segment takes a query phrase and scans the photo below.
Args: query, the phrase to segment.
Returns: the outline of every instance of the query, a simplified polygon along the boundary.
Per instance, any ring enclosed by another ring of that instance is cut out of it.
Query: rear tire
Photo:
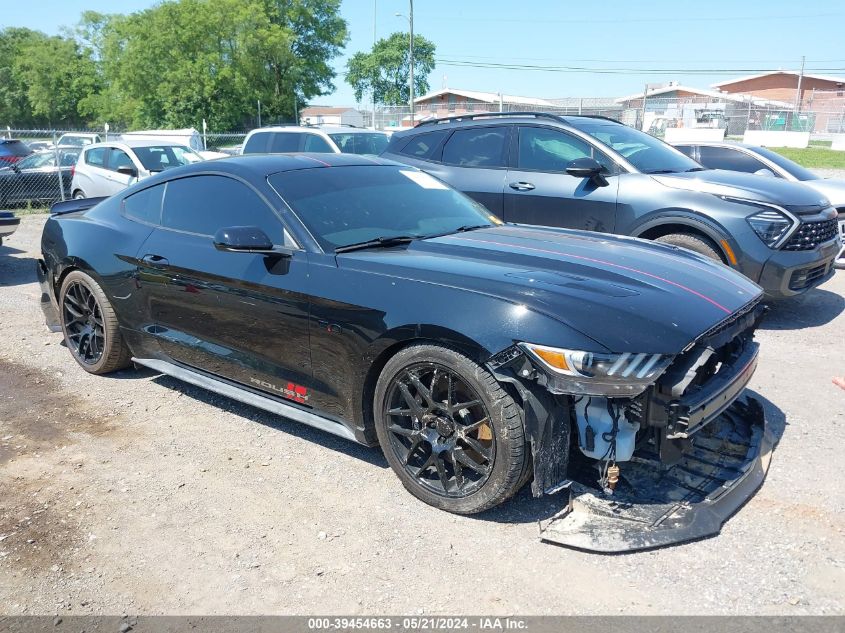
[[[373,408],[378,439],[388,462],[409,492],[429,505],[457,514],[472,514],[492,508],[514,495],[525,481],[530,458],[530,451],[525,440],[521,409],[488,371],[462,354],[449,348],[426,344],[415,344],[400,351],[387,362],[376,384]]]
[[[81,190],[77,190],[77,191],[73,193],[73,199],[77,200],[84,199],[86,198],[85,194]]]
[[[83,272],[77,270],[69,273],[64,279],[59,295],[59,308],[61,325],[67,347],[78,364],[89,373],[100,375],[126,368],[131,363],[131,353],[120,332],[117,317],[107,297],[96,281]]]
[[[716,245],[710,239],[690,233],[675,233],[658,237],[655,241],[672,245],[687,249],[725,264],[725,262]]]

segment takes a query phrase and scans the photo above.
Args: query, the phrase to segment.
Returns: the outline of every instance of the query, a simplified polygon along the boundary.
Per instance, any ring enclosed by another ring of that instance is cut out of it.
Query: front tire
[[[77,191],[73,193],[73,198],[74,200],[78,200],[85,199],[85,194],[81,190],[77,190]]]
[[[687,249],[722,263],[726,263],[714,243],[708,239],[701,236],[690,233],[675,233],[658,237],[655,241],[672,245]]]
[[[373,409],[377,434],[386,459],[409,492],[429,505],[457,514],[473,514],[496,506],[513,496],[525,481],[525,471],[530,461],[530,453],[525,440],[521,409],[488,371],[459,352],[437,345],[417,344],[401,350],[386,363],[376,385]]]
[[[88,275],[81,271],[72,271],[64,279],[59,295],[60,319],[66,345],[77,362],[87,372],[98,375],[106,374],[127,367],[131,360],[131,353],[120,332],[116,315],[102,288]]]

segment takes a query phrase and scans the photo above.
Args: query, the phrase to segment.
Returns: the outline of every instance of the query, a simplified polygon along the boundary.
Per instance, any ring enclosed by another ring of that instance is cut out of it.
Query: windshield
[[[702,166],[667,144],[645,133],[624,125],[598,120],[577,120],[573,125],[577,129],[597,139],[617,152],[641,173],[674,173],[701,170]]]
[[[292,209],[325,251],[332,252],[338,248],[371,240],[401,236],[428,237],[456,232],[464,227],[491,226],[502,222],[481,205],[425,173],[409,168],[373,165],[306,169],[270,175],[269,182]]]
[[[759,147],[752,150],[755,152],[774,163],[796,178],[801,181],[816,180],[821,178],[818,175],[808,170],[791,160],[775,152],[765,148]]]
[[[343,153],[380,155],[388,145],[388,138],[386,134],[380,133],[337,133],[329,135],[341,151]]]
[[[156,146],[135,147],[133,150],[144,167],[146,169],[151,172],[156,172],[197,162],[204,160],[201,156],[192,150],[185,146],[171,145],[162,145]]]

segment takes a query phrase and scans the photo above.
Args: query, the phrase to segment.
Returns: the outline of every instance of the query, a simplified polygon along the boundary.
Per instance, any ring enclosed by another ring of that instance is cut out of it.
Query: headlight
[[[781,240],[790,230],[794,224],[792,220],[782,213],[776,210],[772,209],[763,211],[748,217],[747,220],[751,227],[764,243],[771,248],[777,246]]]
[[[640,394],[650,385],[668,368],[674,357],[670,355],[637,353],[608,354],[564,349],[526,343],[520,343],[520,347],[547,373],[550,379],[550,388],[553,392],[562,393],[618,397],[631,397]]]

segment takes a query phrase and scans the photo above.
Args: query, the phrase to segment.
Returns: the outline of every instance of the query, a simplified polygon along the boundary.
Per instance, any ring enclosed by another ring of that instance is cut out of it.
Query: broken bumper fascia
[[[623,465],[622,475],[632,467],[640,470],[639,489],[635,486],[624,492],[608,495],[594,487],[573,480],[560,494],[568,494],[568,501],[563,510],[549,520],[540,522],[540,537],[545,541],[581,550],[605,553],[619,553],[651,549],[719,534],[722,526],[753,494],[762,484],[769,466],[774,440],[767,426],[762,406],[756,399],[748,398],[736,402],[692,439],[692,449],[680,463],[668,468],[637,463]]]
[[[61,326],[58,307],[53,290],[49,272],[46,263],[43,259],[38,259],[36,263],[36,272],[41,292],[40,299],[40,304],[45,317],[45,322],[50,331],[55,332],[61,332]]]

